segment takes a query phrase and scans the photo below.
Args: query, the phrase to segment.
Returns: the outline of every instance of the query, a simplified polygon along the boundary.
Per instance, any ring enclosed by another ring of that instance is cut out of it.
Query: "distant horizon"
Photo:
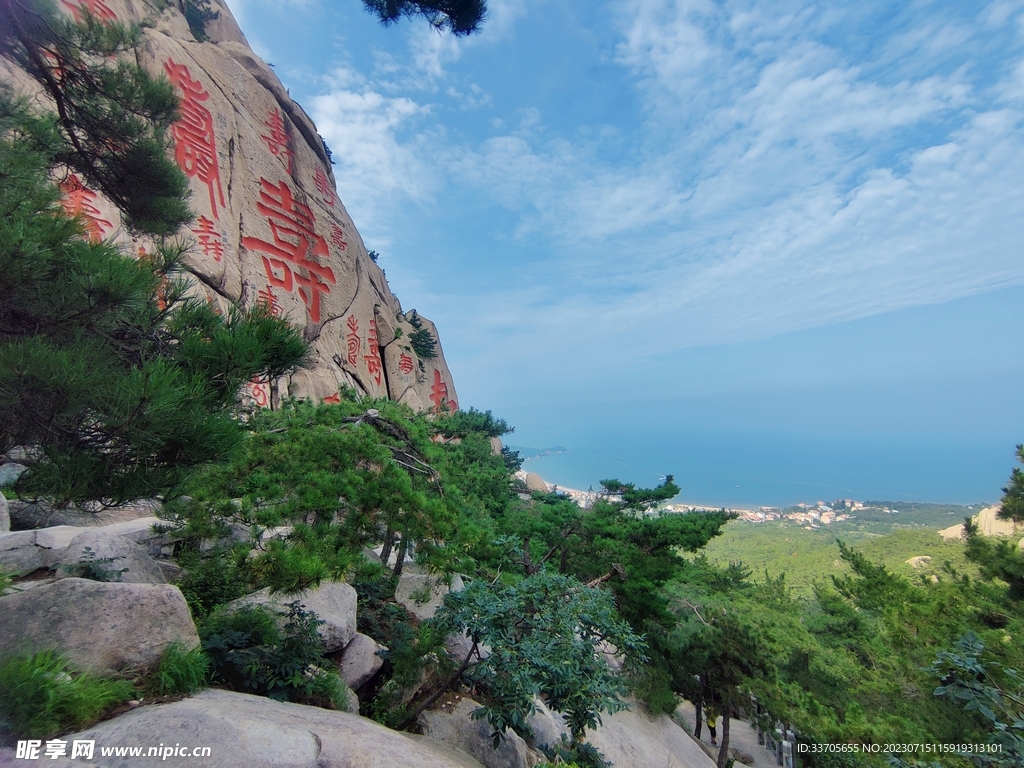
[[[562,488],[584,491],[598,488],[601,480],[613,478],[648,488],[661,482],[665,475],[652,468],[674,465],[673,477],[682,492],[670,502],[721,508],[785,507],[844,499],[898,503],[952,504],[982,508],[998,503],[1013,466],[1009,450],[1003,467],[998,467],[977,448],[961,450],[922,445],[913,456],[901,445],[874,444],[871,467],[846,470],[828,460],[834,455],[842,465],[843,453],[824,451],[818,441],[773,440],[779,449],[767,467],[748,451],[729,452],[730,438],[725,438],[712,450],[686,453],[673,446],[652,446],[649,440],[644,447],[613,451],[580,450],[566,445],[567,453],[525,459],[522,470],[540,475],[547,482]]]

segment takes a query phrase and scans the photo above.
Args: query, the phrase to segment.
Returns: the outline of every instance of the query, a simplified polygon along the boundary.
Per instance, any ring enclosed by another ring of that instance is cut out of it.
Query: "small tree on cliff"
[[[223,458],[243,437],[232,413],[240,387],[254,376],[279,376],[302,360],[307,347],[295,331],[261,309],[218,315],[204,302],[185,298],[186,282],[174,276],[183,248],[163,243],[145,258],[129,259],[114,244],[89,237],[84,220],[70,217],[60,204],[61,191],[53,178],[71,180],[71,168],[118,205],[131,229],[159,237],[175,231],[189,216],[185,178],[164,155],[163,129],[176,117],[176,102],[169,85],[116,55],[130,49],[139,33],[89,18],[79,25],[62,18],[40,1],[0,0],[0,47],[39,80],[56,105],[57,113],[37,114],[7,91],[0,91],[0,453],[22,447],[18,460],[30,467],[14,484],[17,494],[67,503],[97,500],[109,505],[171,491],[194,466]]]

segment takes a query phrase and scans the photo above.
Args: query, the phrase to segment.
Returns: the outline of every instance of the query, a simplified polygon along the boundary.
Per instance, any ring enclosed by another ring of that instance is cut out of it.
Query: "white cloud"
[[[405,97],[391,97],[374,90],[359,73],[347,68],[337,68],[327,78],[329,91],[313,98],[310,110],[320,132],[332,150],[339,193],[362,230],[377,234],[397,206],[413,201],[422,203],[429,200],[436,185],[435,174],[412,132],[412,140],[404,141],[400,136],[415,120],[429,113],[429,108]]]
[[[330,90],[313,101],[313,115],[339,160],[338,184],[361,229],[386,233],[387,212],[396,205],[421,204],[428,216],[434,201],[465,196],[510,210],[515,220],[507,233],[549,253],[550,259],[513,286],[417,282],[417,302],[430,300],[436,320],[453,313],[444,333],[488,361],[556,358],[565,361],[564,376],[593,361],[596,351],[613,347],[619,364],[692,346],[748,340],[1023,283],[1024,131],[1018,106],[1024,98],[1024,66],[1017,52],[996,84],[984,80],[985,25],[997,17],[1010,24],[1022,3],[994,4],[967,29],[932,5],[856,55],[840,47],[860,8],[791,0],[767,6],[754,0],[720,3],[703,0],[637,0],[622,4],[614,59],[628,72],[646,111],[625,152],[607,152],[624,141],[618,131],[557,129],[536,107],[501,113],[488,120],[495,136],[473,139],[448,127],[432,99],[487,100],[489,94],[460,82],[426,92],[401,80],[418,69],[434,84],[461,72],[465,47],[512,34],[526,2],[492,3],[492,26],[470,41],[439,37],[425,28],[412,34],[406,57],[383,57],[373,84],[348,69],[333,73]]]

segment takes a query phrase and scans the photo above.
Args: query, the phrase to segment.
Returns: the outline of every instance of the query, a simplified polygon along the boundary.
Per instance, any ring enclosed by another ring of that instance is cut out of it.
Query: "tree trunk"
[[[393,572],[393,577],[398,578],[401,576],[408,547],[408,534],[403,533],[400,541],[396,559],[396,563]]]
[[[698,741],[701,741],[702,729],[702,722],[703,710],[702,701],[698,700],[695,704],[695,736]]]
[[[386,567],[393,547],[394,534],[389,524],[386,531],[380,556],[382,564]]]
[[[728,754],[730,727],[730,710],[726,707],[722,716],[722,736],[721,745],[718,756],[717,763],[717,768],[726,768],[728,758]]]

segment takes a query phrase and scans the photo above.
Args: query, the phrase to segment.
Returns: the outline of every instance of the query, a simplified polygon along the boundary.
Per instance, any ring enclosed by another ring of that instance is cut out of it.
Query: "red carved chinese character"
[[[325,404],[340,404],[341,400],[340,396],[340,392],[334,394],[327,397],[323,398],[322,403]]]
[[[377,339],[376,320],[371,318],[367,339],[367,343],[370,353],[364,356],[364,360],[366,361],[369,375],[373,376],[378,386],[382,384],[382,363]]]
[[[93,203],[96,193],[86,188],[79,177],[74,174],[69,174],[68,178],[59,185],[63,193],[62,206],[66,214],[71,217],[80,216],[85,226],[89,239],[93,242],[98,242],[102,240],[105,234],[104,230],[113,226],[111,222],[99,217],[101,212]]]
[[[164,66],[172,84],[182,92],[182,100],[180,106],[181,119],[172,125],[172,133],[175,143],[175,157],[180,168],[188,177],[196,177],[208,187],[211,207],[214,219],[219,219],[217,200],[224,206],[224,197],[219,176],[219,169],[212,115],[202,103],[210,97],[198,80],[193,79],[187,67],[168,59]]]
[[[448,386],[443,380],[439,370],[435,369],[434,374],[434,382],[431,391],[430,400],[435,404],[435,410],[440,411],[445,409],[453,413],[458,409],[457,401],[449,399]]]
[[[330,294],[330,284],[336,283],[335,275],[330,268],[319,263],[313,257],[329,257],[327,241],[315,232],[315,218],[308,206],[295,200],[291,190],[285,182],[275,185],[261,177],[262,188],[257,210],[266,216],[273,235],[273,243],[254,237],[241,237],[241,243],[248,249],[261,252],[266,274],[271,285],[291,292],[295,282],[313,323],[320,322],[321,293]]]
[[[190,230],[197,236],[198,242],[200,247],[207,256],[212,256],[216,262],[221,262],[224,251],[221,233],[214,229],[214,222],[204,216],[199,216],[197,223],[197,227]]]
[[[344,251],[347,247],[347,242],[345,239],[345,233],[337,224],[331,224],[331,242],[341,250]]]
[[[257,304],[261,304],[265,306],[268,312],[275,317],[281,317],[282,310],[278,303],[276,295],[272,292],[272,287],[268,285],[265,290],[259,290],[257,296]]]
[[[350,315],[346,323],[349,331],[346,336],[347,350],[347,359],[350,365],[356,366],[358,361],[358,355],[361,345],[361,343],[358,332],[358,321],[354,315]]]
[[[62,0],[63,5],[69,9],[74,16],[76,22],[80,22],[84,20],[86,13],[90,14],[97,20],[104,23],[118,20],[116,14],[101,0],[81,0],[77,3],[73,3],[68,0]]]
[[[321,198],[326,205],[333,207],[336,201],[336,195],[328,177],[321,168],[317,166],[314,177],[314,183],[317,190],[321,195]]]
[[[400,354],[399,367],[400,372],[406,375],[411,374],[414,369],[414,363],[412,357],[404,353]]]
[[[266,383],[256,377],[250,383],[248,388],[250,395],[253,399],[256,405],[261,408],[266,408],[269,404],[269,394],[264,387]]]
[[[264,124],[268,129],[269,135],[261,135],[271,153],[284,161],[287,172],[292,174],[292,159],[293,155],[290,145],[289,133],[283,117],[278,108],[268,111],[268,118]]]

